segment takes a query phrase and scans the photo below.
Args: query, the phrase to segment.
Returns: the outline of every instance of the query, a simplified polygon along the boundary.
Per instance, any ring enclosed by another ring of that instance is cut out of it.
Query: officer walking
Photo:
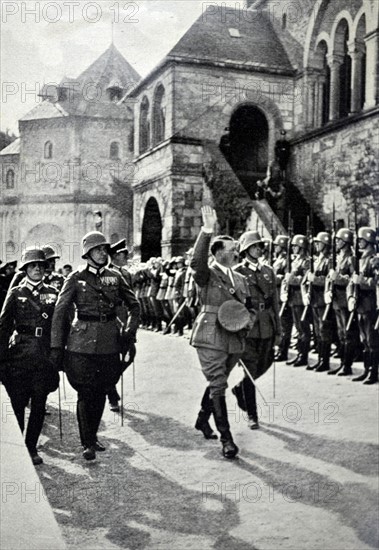
[[[264,253],[264,243],[257,231],[247,231],[240,238],[240,255],[244,258],[243,262],[235,267],[234,271],[245,276],[248,286],[251,306],[256,312],[256,319],[246,338],[246,345],[242,359],[253,379],[256,380],[268,370],[274,360],[274,345],[281,340],[281,324],[279,314],[279,307],[276,278],[273,269],[265,263],[260,261]],[[259,428],[256,400],[256,387],[246,372],[242,382],[233,388],[232,392],[236,395],[239,406],[248,413],[250,430]]]
[[[109,253],[111,260],[109,264],[109,268],[113,269],[121,274],[129,285],[131,289],[133,288],[132,281],[132,275],[126,268],[129,252],[126,246],[126,239],[123,239],[109,246]],[[109,402],[109,407],[112,412],[120,412],[119,401],[121,400],[117,390],[116,385],[112,385],[107,391],[107,395]],[[117,317],[126,325],[127,323],[127,310],[121,303],[117,309]]]
[[[88,264],[83,268],[73,272],[65,282],[57,303],[52,326],[52,356],[57,364],[62,364],[65,345],[67,350],[66,371],[69,382],[78,393],[77,414],[81,441],[84,448],[83,455],[86,460],[96,459],[96,452],[105,450],[96,438],[104,407],[107,388],[117,383],[121,372],[120,356],[121,344],[116,318],[116,308],[121,300],[129,310],[128,326],[123,336],[129,347],[134,343],[140,319],[140,307],[135,295],[121,274],[107,267],[108,261],[109,244],[102,233],[95,231],[84,235],[82,242],[82,257]],[[66,329],[70,313],[75,304],[77,313],[71,324],[68,334]]]
[[[26,431],[25,442],[34,465],[44,462],[37,452],[37,442],[43,426],[47,396],[51,392],[57,390],[59,383],[59,375],[53,364],[49,362],[50,346],[50,335],[53,313],[58,293],[54,287],[46,285],[43,281],[46,260],[43,251],[39,249],[28,249],[23,253],[20,269],[25,272],[25,276],[19,286],[14,287],[7,295],[0,317],[0,361],[3,362],[2,379],[11,401],[12,406],[22,432],[25,426],[25,409],[30,400],[30,415]]]
[[[221,436],[222,452],[225,458],[234,458],[238,453],[238,449],[233,440],[229,424],[225,396],[229,374],[244,351],[245,339],[241,332],[232,332],[223,327],[219,320],[219,315],[223,304],[232,300],[236,304],[242,307],[248,296],[248,291],[244,277],[238,273],[232,273],[231,268],[238,262],[238,253],[236,244],[232,238],[227,236],[217,236],[210,247],[213,230],[217,219],[214,209],[205,205],[202,209],[203,226],[195,245],[191,265],[194,272],[194,280],[200,288],[200,299],[202,306],[199,314],[195,321],[190,343],[195,347],[200,361],[203,373],[208,382],[208,386],[202,398],[201,407],[196,423],[195,428],[203,432],[205,438],[215,438],[208,421],[213,411],[214,419]],[[209,246],[214,261],[210,267],[208,264]]]

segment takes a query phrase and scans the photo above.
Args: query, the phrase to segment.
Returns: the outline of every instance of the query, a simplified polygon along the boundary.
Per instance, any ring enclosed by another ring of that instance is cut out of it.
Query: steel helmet
[[[286,248],[288,243],[289,237],[285,235],[277,235],[275,239],[273,244],[276,245]]]
[[[264,243],[258,231],[248,231],[244,233],[240,236],[239,243],[239,249],[240,253],[244,252],[245,251],[251,246],[255,244],[259,244],[263,247],[264,247]]]
[[[324,244],[325,245],[330,246],[331,244],[331,237],[329,233],[325,232],[319,232],[315,238],[314,237],[314,242],[320,242]]]
[[[300,247],[304,249],[307,249],[308,243],[307,239],[304,235],[300,234],[297,234],[293,236],[291,243],[291,245],[295,245]]]
[[[176,263],[183,263],[184,265],[185,261],[183,256],[177,256],[176,259]]]
[[[376,243],[376,234],[375,230],[369,227],[360,227],[358,231],[358,239],[362,239],[369,243],[374,244]]]
[[[59,256],[54,249],[54,248],[49,245],[46,245],[42,247],[42,251],[44,252],[46,259],[47,260],[54,259],[58,259],[60,258],[60,254]]]
[[[82,242],[82,258],[86,258],[89,251],[97,247],[102,245],[106,245],[109,249],[110,244],[107,241],[104,235],[100,232],[96,231],[93,231],[88,233],[83,237]]]
[[[337,238],[341,240],[350,245],[354,244],[353,243],[353,233],[350,229],[346,228],[341,228],[337,231],[336,238]]]
[[[25,270],[26,266],[31,263],[40,263],[45,265],[46,261],[46,258],[44,253],[42,249],[30,248],[28,248],[23,252],[21,260],[21,264],[19,268],[21,270]]]

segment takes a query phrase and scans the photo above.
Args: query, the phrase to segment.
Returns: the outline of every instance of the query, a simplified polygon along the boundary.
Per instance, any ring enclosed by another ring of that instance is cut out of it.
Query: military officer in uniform
[[[110,261],[109,268],[114,269],[122,275],[132,290],[132,275],[126,268],[129,252],[126,246],[126,239],[122,239],[119,241],[110,245],[109,250]],[[120,412],[119,401],[121,400],[117,390],[116,385],[112,385],[107,391],[107,395],[109,402],[109,407],[112,412]],[[121,303],[117,310],[117,316],[126,326],[127,320],[127,310]]]
[[[77,414],[81,441],[84,448],[83,455],[86,460],[96,459],[96,452],[105,449],[97,440],[97,433],[104,408],[107,388],[117,383],[121,373],[120,354],[121,346],[119,330],[116,319],[116,308],[121,300],[129,310],[128,326],[123,335],[123,341],[130,345],[134,343],[140,317],[140,307],[135,295],[120,273],[107,267],[108,261],[109,244],[102,233],[95,231],[84,236],[82,242],[82,258],[88,262],[86,266],[72,273],[65,282],[57,303],[53,319],[51,344],[52,350],[52,357],[58,366],[62,363],[65,346],[67,350],[67,357],[65,361],[65,369],[69,382],[78,393]],[[67,326],[73,306],[76,306],[76,313],[68,331]]]
[[[358,244],[359,248],[362,253],[359,263],[359,275],[354,272],[353,281],[357,288],[357,297],[356,310],[358,314],[358,323],[361,341],[364,347],[364,373],[352,380],[354,381],[363,381],[367,385],[375,384],[378,380],[379,346],[379,339],[377,334],[374,329],[376,318],[376,272],[378,261],[375,250],[376,238],[376,234],[375,230],[369,227],[361,227],[358,231]]]
[[[39,249],[28,249],[23,253],[20,269],[26,274],[20,284],[9,291],[0,316],[0,361],[3,361],[2,379],[9,396],[22,433],[25,426],[25,409],[30,400],[30,414],[26,431],[25,442],[34,464],[39,464],[43,462],[37,451],[37,442],[43,426],[46,402],[48,393],[57,389],[59,382],[59,375],[53,364],[49,361],[50,347],[50,335],[53,313],[58,293],[54,287],[46,285],[43,281],[46,260],[43,251]]]
[[[59,292],[62,288],[65,280],[64,276],[56,272],[56,260],[60,258],[60,257],[56,252],[53,247],[48,245],[41,247],[45,254],[46,260],[46,266],[45,273],[44,282],[56,288]]]
[[[221,437],[223,457],[228,458],[233,458],[238,454],[238,449],[233,440],[229,424],[225,396],[227,385],[228,376],[242,354],[245,346],[245,339],[241,332],[229,332],[220,324],[218,316],[223,304],[232,300],[242,306],[248,296],[248,291],[244,277],[238,273],[232,273],[231,268],[238,262],[238,251],[235,241],[229,236],[217,236],[210,247],[213,231],[217,218],[215,210],[205,205],[202,209],[203,226],[195,244],[191,265],[193,272],[194,280],[199,287],[201,307],[200,312],[195,321],[190,342],[196,349],[204,375],[208,382],[208,386],[204,394],[195,427],[202,432],[206,438],[215,438],[208,421],[212,412]],[[209,246],[214,261],[210,267],[208,264]]]
[[[310,261],[307,251],[308,243],[306,237],[301,234],[297,234],[292,238],[291,245],[295,257],[292,262],[291,273],[287,273],[285,277],[288,285],[289,291],[288,303],[292,310],[293,321],[298,333],[298,354],[296,358],[287,362],[295,367],[306,366],[308,361],[308,357],[311,337],[310,323],[308,318],[302,320],[304,309],[304,305],[301,292],[301,283],[310,266]]]
[[[264,374],[272,364],[274,357],[274,345],[280,341],[282,332],[279,314],[279,307],[276,278],[273,270],[269,265],[260,261],[264,252],[264,243],[257,231],[247,231],[240,238],[240,253],[244,261],[235,267],[234,271],[245,276],[248,286],[251,306],[256,313],[256,319],[246,338],[246,345],[242,359],[251,376],[255,380]],[[234,387],[232,391],[236,396],[240,407],[248,413],[250,430],[259,428],[256,400],[256,387],[245,371],[245,376],[240,384]]]

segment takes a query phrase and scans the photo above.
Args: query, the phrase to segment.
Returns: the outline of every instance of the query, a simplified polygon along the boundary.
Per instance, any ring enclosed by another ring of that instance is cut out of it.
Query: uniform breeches
[[[97,439],[97,432],[99,427],[105,404],[106,391],[117,383],[121,372],[120,362],[118,354],[100,355],[91,355],[85,354],[69,353],[66,368],[66,373],[71,386],[78,392],[77,410],[77,414],[80,436],[83,446],[88,447],[94,445]]]
[[[309,352],[311,336],[310,323],[308,316],[308,313],[304,321],[301,320],[304,309],[304,306],[293,305],[292,310],[293,319],[298,335],[298,352],[304,355],[308,355]]]
[[[313,325],[315,336],[316,342],[321,343],[321,342],[330,344],[332,342],[333,328],[333,320],[331,316],[333,312],[329,312],[328,318],[323,322],[323,316],[325,311],[325,307],[312,307],[313,319]]]
[[[253,379],[256,379],[263,375],[269,368],[272,364],[274,357],[274,335],[273,337],[264,339],[248,338],[246,342],[245,350],[242,356],[242,359]]]
[[[204,376],[205,376],[209,384],[211,398],[217,395],[225,395],[225,391],[228,386],[227,380],[232,370],[241,356],[241,354],[230,354],[224,351],[198,347],[200,348],[196,348]]]
[[[338,337],[341,344],[346,345],[353,344],[357,344],[359,336],[358,327],[355,319],[354,319],[348,332],[346,328],[349,320],[350,313],[346,308],[340,309],[334,309],[337,326]]]
[[[23,433],[25,426],[25,409],[30,400],[30,412],[25,439],[26,445],[30,451],[35,451],[38,439],[42,429],[45,415],[46,402],[48,393],[46,389],[45,380],[41,371],[34,371],[23,368],[15,367],[11,367],[4,384],[9,395],[14,412],[21,430]]]
[[[376,318],[376,311],[372,311],[367,313],[362,314],[358,314],[358,322],[360,338],[364,347],[364,351],[374,353],[379,353],[379,340],[378,333],[374,329]]]

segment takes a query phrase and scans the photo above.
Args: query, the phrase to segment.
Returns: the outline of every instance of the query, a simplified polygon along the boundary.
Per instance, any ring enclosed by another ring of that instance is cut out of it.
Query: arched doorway
[[[248,193],[253,197],[255,193],[256,185],[257,181],[266,177],[268,162],[268,149],[269,127],[267,119],[264,113],[257,107],[250,105],[242,105],[232,114],[229,129],[229,146],[226,151],[220,143],[220,148]]]
[[[150,198],[146,204],[144,217],[142,227],[141,252],[141,259],[144,263],[146,261],[151,257],[156,257],[161,256],[162,223],[159,208],[156,199]]]

